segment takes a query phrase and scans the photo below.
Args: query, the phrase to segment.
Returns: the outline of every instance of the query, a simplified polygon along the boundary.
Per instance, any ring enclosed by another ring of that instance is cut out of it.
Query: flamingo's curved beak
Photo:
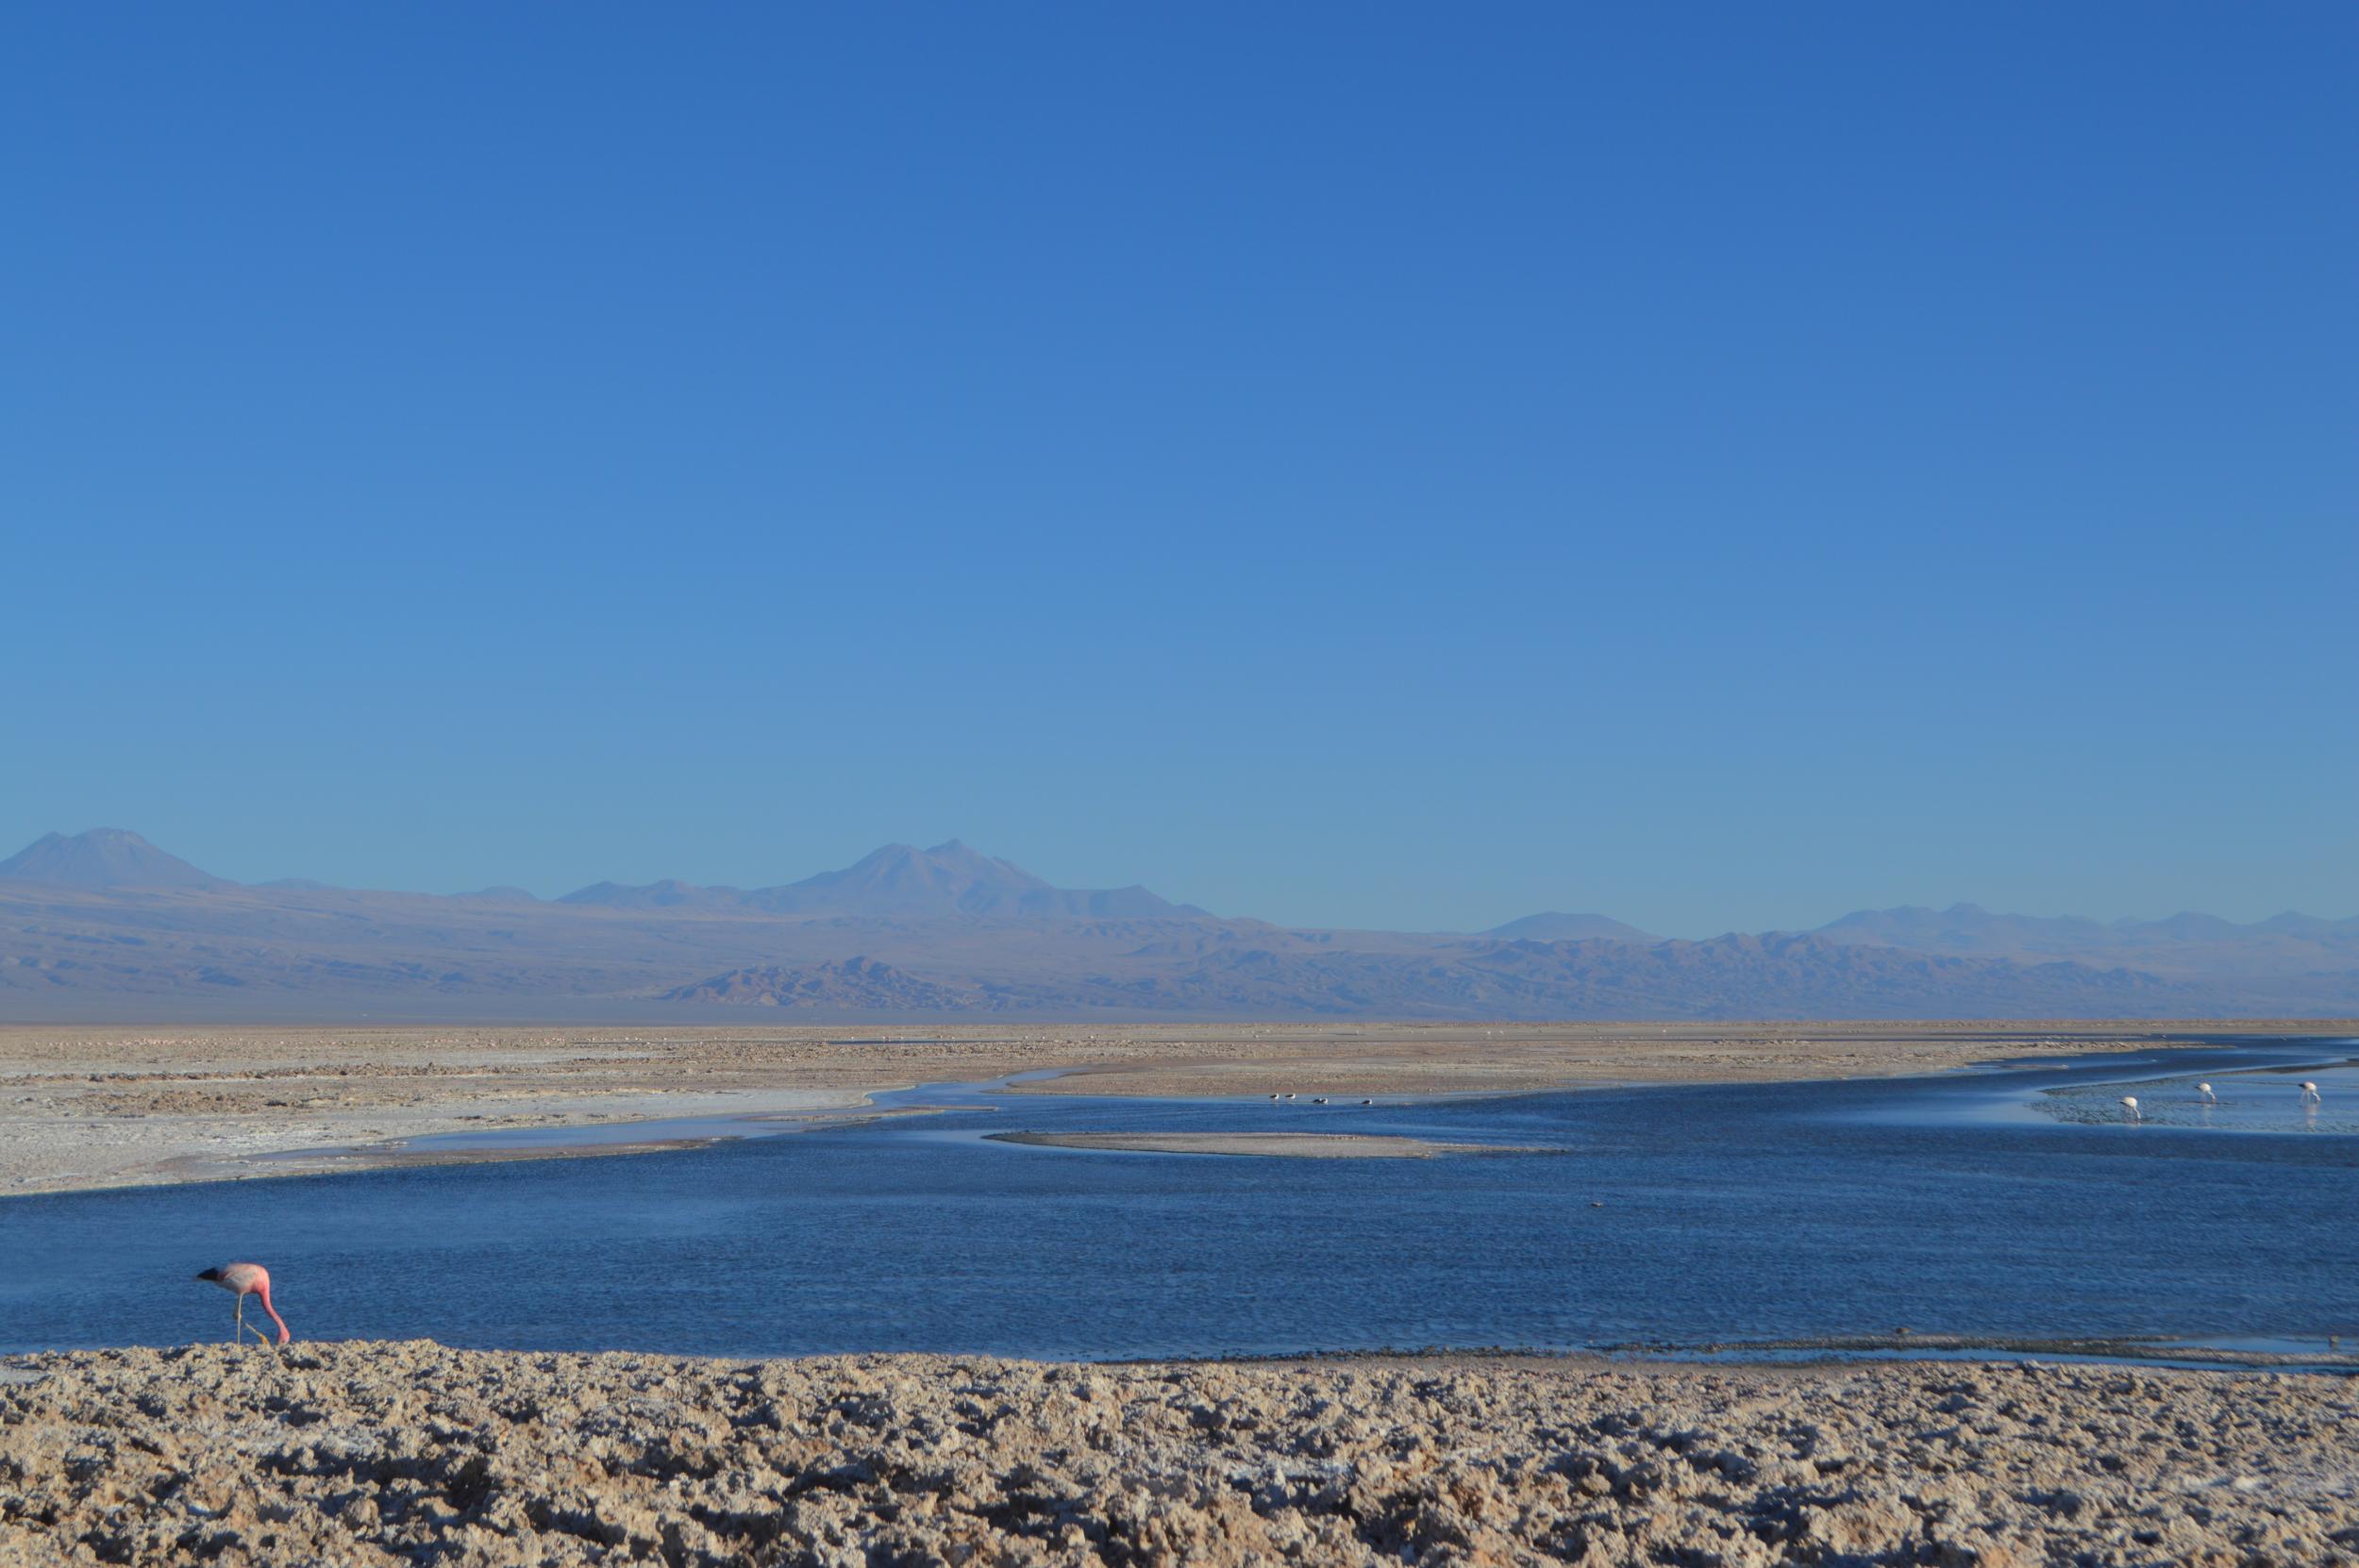
[[[198,1281],[218,1282],[221,1273],[217,1267],[208,1269],[197,1274],[194,1277]]]

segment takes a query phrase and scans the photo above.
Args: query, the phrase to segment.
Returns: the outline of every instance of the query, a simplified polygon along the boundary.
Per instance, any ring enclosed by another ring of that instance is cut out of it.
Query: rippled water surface
[[[182,1341],[226,1331],[229,1299],[189,1276],[232,1256],[267,1261],[299,1336],[431,1337],[462,1345],[766,1354],[896,1348],[1100,1358],[1444,1345],[1547,1347],[1915,1334],[2316,1342],[2359,1334],[2359,1081],[2345,1043],[2137,1057],[1928,1079],[1590,1093],[1379,1107],[1119,1101],[932,1091],[942,1114],[629,1158],[531,1161],[0,1201],[0,1349]],[[1018,1130],[1344,1130],[1557,1147],[1541,1157],[1349,1161],[1091,1153],[985,1143],[985,1131]],[[2302,1109],[2292,1078],[2254,1069],[2300,1062],[2322,1089],[2318,1107]],[[2190,1086],[2206,1076],[2224,1105],[2200,1109]],[[2146,1119],[2128,1124],[2116,1100],[2134,1092]]]

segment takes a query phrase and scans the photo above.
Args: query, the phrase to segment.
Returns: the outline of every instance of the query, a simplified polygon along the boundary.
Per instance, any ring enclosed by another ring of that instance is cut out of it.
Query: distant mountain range
[[[1476,935],[1287,928],[1169,902],[1146,889],[1066,890],[954,841],[927,849],[887,844],[848,868],[770,888],[596,884],[547,903],[511,887],[450,896],[343,890],[296,878],[249,887],[213,876],[121,828],[44,837],[0,863],[0,1021],[533,1019],[577,1022],[990,1015],[1123,1020],[1199,1016],[1556,1019],[2330,1016],[2359,1014],[2359,921],[2288,914],[2244,926],[2196,913],[2146,922],[2000,915],[1968,905],[1858,911],[1814,931],[1666,941],[1600,914],[1537,913]]]

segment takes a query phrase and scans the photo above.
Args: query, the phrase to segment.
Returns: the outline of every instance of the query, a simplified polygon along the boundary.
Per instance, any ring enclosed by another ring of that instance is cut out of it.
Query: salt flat
[[[1996,1059],[2138,1049],[2204,1037],[2351,1033],[2348,1024],[2242,1022],[2228,1024],[1373,1025],[1051,1026],[641,1029],[536,1027],[0,1027],[0,1194],[284,1174],[319,1167],[259,1157],[293,1150],[360,1149],[338,1169],[393,1160],[388,1143],[446,1132],[713,1115],[861,1115],[873,1093],[932,1081],[976,1081],[1055,1070],[1060,1076],[1017,1086],[1022,1093],[1261,1098],[1286,1092],[1338,1097],[1513,1093],[1602,1084],[1726,1082],[1901,1075],[1942,1071]]]

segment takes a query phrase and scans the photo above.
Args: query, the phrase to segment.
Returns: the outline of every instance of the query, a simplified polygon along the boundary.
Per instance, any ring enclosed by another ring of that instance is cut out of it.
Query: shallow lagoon
[[[0,1350],[183,1341],[226,1332],[228,1299],[188,1276],[233,1255],[269,1262],[298,1336],[430,1337],[460,1345],[763,1354],[920,1349],[1105,1359],[1442,1345],[1570,1348],[1912,1334],[2312,1344],[2359,1328],[2359,1071],[2313,1069],[2325,1103],[2302,1112],[2292,1078],[2251,1069],[2347,1059],[2349,1044],[2166,1053],[1932,1078],[1580,1093],[1370,1107],[1002,1095],[952,1086],[890,1097],[937,1113],[627,1158],[498,1163],[0,1201]],[[1322,1161],[1058,1150],[984,1142],[986,1131],[1015,1130],[1311,1130],[1559,1146],[1560,1158]],[[2177,1119],[2178,1099],[2206,1076],[2228,1105],[2211,1128]],[[2122,1093],[2146,1102],[2143,1126],[2118,1120]]]

